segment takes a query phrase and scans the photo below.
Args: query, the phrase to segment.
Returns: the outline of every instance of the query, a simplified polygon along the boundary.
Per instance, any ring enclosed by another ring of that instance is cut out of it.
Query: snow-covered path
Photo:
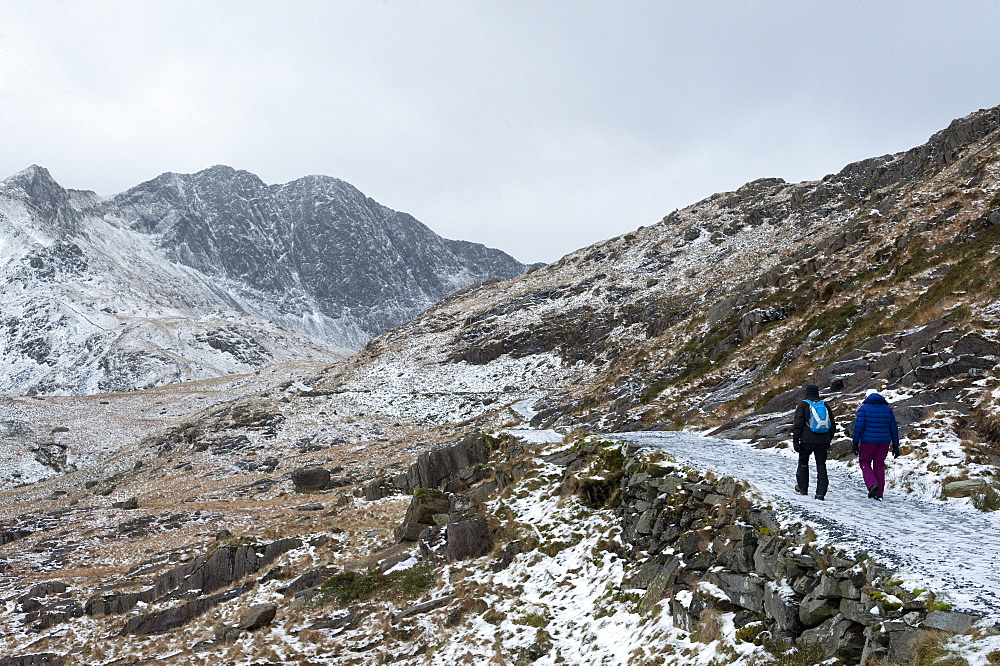
[[[645,446],[662,449],[680,461],[721,474],[746,479],[767,496],[774,497],[781,522],[801,521],[812,526],[824,540],[851,551],[866,550],[887,566],[895,569],[908,586],[917,586],[944,594],[960,609],[976,611],[996,620],[1000,613],[1000,513],[980,513],[965,503],[928,501],[917,497],[887,491],[882,503],[869,499],[858,472],[835,462],[828,463],[830,488],[825,502],[794,493],[795,457],[772,450],[758,450],[744,443],[679,432],[633,432],[615,436]],[[815,480],[815,464],[811,468],[811,483]]]

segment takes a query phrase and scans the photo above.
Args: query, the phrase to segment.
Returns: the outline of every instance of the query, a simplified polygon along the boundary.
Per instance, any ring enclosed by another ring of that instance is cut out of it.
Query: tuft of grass
[[[538,613],[532,612],[514,621],[515,624],[524,625],[542,629],[548,626],[549,622],[549,619]]]
[[[736,641],[752,643],[756,645],[761,645],[762,641],[760,637],[761,633],[765,631],[765,624],[762,622],[751,622],[738,629],[735,634]]]
[[[815,666],[823,662],[824,658],[822,647],[817,644],[805,644],[784,652],[779,655],[775,663],[778,666]]]
[[[936,600],[930,600],[926,605],[926,609],[928,612],[933,611],[950,611],[954,608],[953,604],[948,602]]]
[[[691,635],[692,639],[698,642],[706,644],[719,641],[723,638],[723,631],[721,619],[723,615],[721,611],[706,609],[700,615],[697,628]]]
[[[412,598],[431,588],[436,580],[431,565],[423,564],[411,568],[386,574],[375,572],[363,573],[348,571],[335,575],[323,584],[314,600],[319,606],[331,603],[347,604],[358,601],[362,601],[378,597],[383,599]]]
[[[972,493],[971,498],[971,503],[978,511],[989,512],[1000,510],[1000,487],[995,483],[991,483],[986,485],[981,489]]]
[[[489,608],[482,616],[484,621],[492,625],[497,626],[503,622],[506,618],[506,614],[494,608]]]
[[[602,464],[603,470],[612,476],[619,476],[623,473],[626,460],[625,456],[620,445],[614,444],[601,449],[599,454],[599,458]]]
[[[942,632],[928,632],[926,638],[917,645],[914,652],[913,666],[970,666],[969,662],[946,645],[950,638],[949,634]]]

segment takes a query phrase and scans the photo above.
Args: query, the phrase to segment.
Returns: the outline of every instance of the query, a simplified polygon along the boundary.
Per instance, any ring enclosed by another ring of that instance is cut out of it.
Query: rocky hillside
[[[954,429],[972,447],[991,447],[999,432],[996,366],[1000,350],[1000,107],[960,118],[917,149],[854,163],[818,182],[792,184],[765,178],[667,215],[661,222],[583,249],[511,281],[470,289],[437,305],[422,316],[373,340],[350,366],[327,380],[330,386],[405,385],[415,390],[462,385],[501,393],[505,386],[532,387],[544,398],[535,425],[584,427],[597,431],[727,425],[726,432],[774,440],[774,425],[785,420],[799,387],[809,379],[845,407],[870,387],[895,390],[909,409],[907,425],[938,415],[954,417]]]
[[[6,394],[75,394],[125,390],[250,371],[268,364],[310,359],[329,360],[363,345],[369,338],[409,318],[455,290],[489,279],[513,277],[526,268],[505,253],[472,243],[442,239],[412,217],[381,206],[341,180],[316,176],[270,187],[250,173],[219,166],[192,175],[166,174],[111,198],[62,188],[41,167],[32,167],[0,183],[0,368]]]

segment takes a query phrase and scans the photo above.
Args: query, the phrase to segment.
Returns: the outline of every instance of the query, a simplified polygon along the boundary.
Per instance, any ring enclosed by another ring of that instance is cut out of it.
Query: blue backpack
[[[815,433],[829,433],[831,426],[831,419],[827,407],[823,401],[815,402],[809,400],[805,400],[809,407],[810,415],[808,422],[808,426],[811,431]]]

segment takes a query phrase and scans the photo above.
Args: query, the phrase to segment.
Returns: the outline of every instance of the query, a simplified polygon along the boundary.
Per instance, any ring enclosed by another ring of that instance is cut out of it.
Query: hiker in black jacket
[[[796,481],[795,492],[807,496],[809,483],[809,457],[814,454],[817,467],[816,499],[823,500],[828,489],[828,478],[826,466],[827,454],[836,429],[836,424],[832,411],[820,399],[818,386],[812,384],[805,386],[805,399],[800,402],[796,408],[793,425],[793,447],[799,458],[796,473]]]

